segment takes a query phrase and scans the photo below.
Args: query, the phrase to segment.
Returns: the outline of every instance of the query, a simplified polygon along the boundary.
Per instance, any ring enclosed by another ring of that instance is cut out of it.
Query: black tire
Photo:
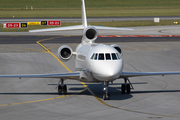
[[[67,86],[65,84],[63,87],[63,91],[64,95],[67,95]]]
[[[121,87],[121,93],[124,94],[125,94],[125,84],[122,84]]]
[[[103,96],[103,100],[106,100],[106,94],[104,92]]]
[[[58,95],[62,95],[62,86],[60,84],[58,87]]]
[[[127,84],[126,88],[127,86],[127,94],[130,94],[131,91],[130,84]]]

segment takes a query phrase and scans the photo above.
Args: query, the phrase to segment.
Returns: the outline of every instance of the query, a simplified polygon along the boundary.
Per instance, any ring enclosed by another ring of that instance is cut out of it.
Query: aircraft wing
[[[67,73],[57,74],[59,73],[55,74],[30,74],[16,75],[0,75],[0,78],[57,78],[70,79],[74,79],[78,80],[80,75],[81,74],[77,72],[75,73]]]
[[[176,71],[178,72],[122,72],[121,76],[119,77],[121,78],[132,77],[145,76],[152,76],[163,75],[161,76],[168,75],[180,75],[180,71]]]

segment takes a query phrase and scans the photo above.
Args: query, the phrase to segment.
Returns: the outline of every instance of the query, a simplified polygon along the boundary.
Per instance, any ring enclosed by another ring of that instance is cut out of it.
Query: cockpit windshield
[[[110,53],[105,53],[106,59],[107,60],[111,60],[111,58]]]
[[[117,57],[115,53],[111,53],[112,57],[113,60],[117,60]]]
[[[117,60],[121,59],[120,54],[118,53],[93,53],[93,54],[90,59],[95,60]]]
[[[99,60],[104,60],[104,54],[103,53],[99,53],[98,61]]]
[[[96,52],[94,59],[94,60],[98,60],[97,59],[98,54]]]

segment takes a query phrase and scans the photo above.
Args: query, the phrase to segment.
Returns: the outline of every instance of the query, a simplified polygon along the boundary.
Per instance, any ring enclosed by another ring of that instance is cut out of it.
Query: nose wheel
[[[108,88],[109,82],[104,82],[104,89],[103,89],[105,93],[103,95],[103,100],[110,100],[110,94],[108,92]]]

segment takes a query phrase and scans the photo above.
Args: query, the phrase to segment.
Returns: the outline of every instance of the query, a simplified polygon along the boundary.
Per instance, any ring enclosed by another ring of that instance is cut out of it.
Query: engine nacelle
[[[85,41],[90,42],[92,42],[97,39],[98,35],[98,32],[96,28],[94,27],[90,27],[92,26],[88,27],[84,30],[84,33]]]
[[[72,51],[71,47],[67,46],[68,45],[64,45],[62,46],[58,49],[57,54],[60,59],[65,61],[69,60],[72,56]]]
[[[123,55],[123,51],[121,47],[119,45],[115,44],[111,45],[113,47],[122,55]]]

